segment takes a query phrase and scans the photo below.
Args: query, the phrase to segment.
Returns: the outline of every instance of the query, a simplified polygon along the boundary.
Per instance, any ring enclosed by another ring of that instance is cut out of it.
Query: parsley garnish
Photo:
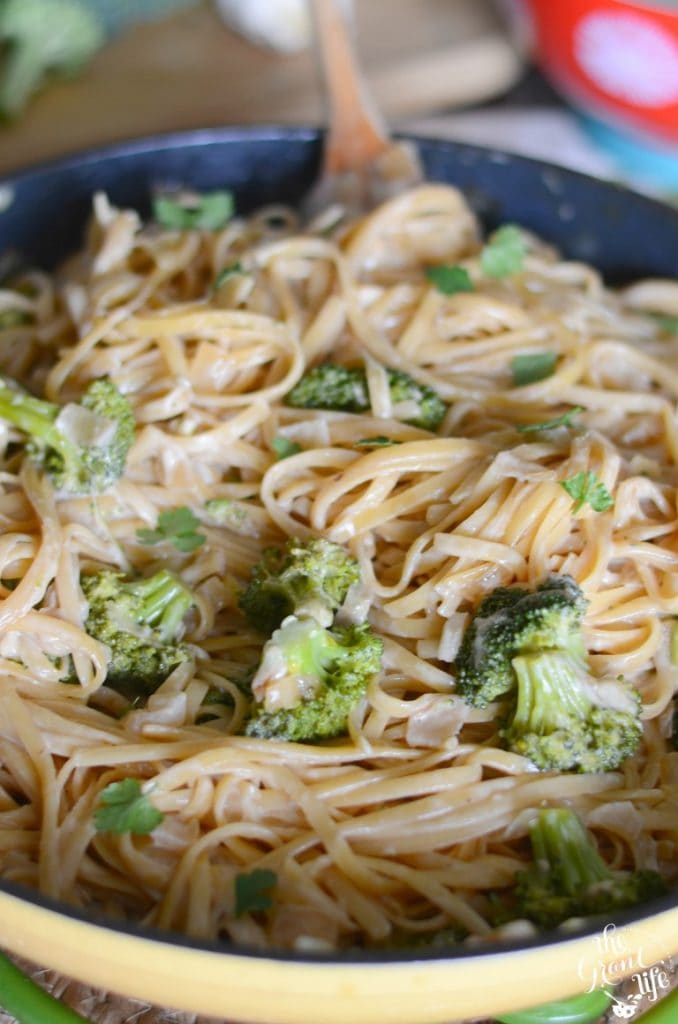
[[[270,444],[278,461],[299,453],[302,449],[300,445],[282,436],[276,436]]]
[[[551,430],[563,426],[569,427],[573,425],[572,422],[573,417],[584,411],[584,407],[580,406],[575,406],[558,417],[553,419],[533,424],[523,424],[517,426],[517,431],[525,433],[538,432]]]
[[[555,369],[557,361],[557,354],[552,352],[541,352],[516,355],[511,361],[511,369],[514,386],[521,386],[540,381],[552,375]]]
[[[673,666],[678,665],[678,622],[674,621],[671,625],[670,640],[670,659]]]
[[[177,550],[186,553],[194,551],[205,542],[206,536],[195,531],[200,522],[188,507],[183,506],[163,511],[158,517],[156,529],[143,528],[137,529],[136,534],[138,540],[143,544],[153,545],[166,541],[172,543]]]
[[[26,325],[33,321],[33,316],[28,312],[24,310],[14,309],[6,309],[0,313],[0,330],[7,329],[13,327]]]
[[[425,272],[426,279],[433,284],[438,291],[446,295],[450,295],[460,292],[468,292],[473,291],[474,287],[469,274],[465,268],[457,265],[439,265],[428,267]]]
[[[656,321],[661,331],[670,335],[678,335],[678,316],[672,315],[655,314]]]
[[[235,913],[237,918],[248,912],[263,911],[269,909],[272,905],[271,891],[277,883],[277,876],[274,872],[267,869],[254,869],[252,872],[235,875]]]
[[[402,443],[401,441],[389,438],[382,435],[361,439],[354,443],[354,448],[379,448],[396,445]]]
[[[559,483],[575,501],[573,512],[577,512],[587,502],[595,512],[602,512],[614,505],[614,499],[605,485],[599,480],[591,469],[589,472],[581,471],[568,479]]]
[[[179,230],[194,229],[219,230],[230,220],[234,211],[233,195],[227,191],[212,191],[194,197],[174,198],[168,195],[156,196],[153,201],[153,214],[156,221],[166,228]]]
[[[163,820],[165,815],[152,805],[147,796],[143,795],[140,780],[133,778],[126,778],[118,782],[114,782],[105,787],[100,794],[100,801],[94,813],[94,822],[98,832],[112,832],[117,834],[130,833],[137,835],[150,834]]]
[[[501,278],[517,273],[522,270],[527,247],[521,231],[517,226],[509,224],[501,227],[491,235],[481,252],[480,259],[480,265],[483,273],[488,277]]]
[[[219,289],[224,282],[232,276],[242,273],[243,268],[241,262],[235,262],[224,267],[218,274],[213,283],[213,290]]]

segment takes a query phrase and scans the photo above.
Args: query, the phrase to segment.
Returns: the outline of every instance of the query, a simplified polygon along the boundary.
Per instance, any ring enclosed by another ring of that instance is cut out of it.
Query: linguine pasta
[[[567,260],[529,233],[521,272],[494,280],[481,272],[479,225],[456,189],[431,183],[404,193],[351,225],[337,224],[332,210],[303,230],[288,209],[268,208],[216,231],[161,229],[97,196],[86,246],[53,277],[33,270],[0,292],[0,311],[17,308],[31,319],[1,332],[1,372],[60,405],[77,398],[92,379],[109,376],[133,404],[138,429],[123,479],[101,497],[63,498],[25,457],[21,434],[0,421],[0,874],[73,905],[201,937],[300,950],[383,944],[443,929],[483,937],[493,932],[485,893],[508,886],[529,857],[526,834],[534,807],[567,803],[580,813],[612,867],[654,867],[674,881],[678,859],[678,757],[670,740],[678,670],[671,660],[671,621],[678,613],[678,361],[675,341],[652,314],[678,314],[678,283],[649,280],[615,293],[591,266]],[[551,572],[571,574],[590,601],[584,629],[594,674],[628,678],[643,696],[644,742],[619,771],[592,775],[537,772],[526,759],[500,748],[494,707],[471,709],[456,695],[453,663],[469,614],[496,585],[536,584]],[[384,641],[383,665],[341,739],[315,746],[242,736],[248,702],[236,682],[257,663],[263,642],[238,609],[238,594],[265,545],[320,535],[346,546],[360,562],[372,625]],[[107,649],[83,631],[87,611],[79,574],[105,566],[142,576],[169,567],[198,595],[185,635],[192,653],[142,705],[134,707],[106,685]],[[330,357],[336,362],[365,365],[371,409],[363,414],[290,408],[283,400],[306,368]],[[107,784],[137,778],[164,820],[149,836],[96,832],[93,813]],[[412,426],[391,402],[384,367],[403,369],[449,403],[437,435]],[[205,543],[191,552],[140,543],[136,530],[155,526],[162,511],[185,506],[198,518]],[[235,915],[234,879],[254,869],[269,869],[278,879],[267,913]],[[591,470],[615,499],[610,509],[578,508],[561,482]],[[514,356],[546,352],[557,355],[551,375],[517,387],[509,370]],[[427,279],[425,268],[442,263],[465,267],[475,289],[446,295]],[[583,407],[570,426],[524,432],[576,406]],[[227,523],[217,523],[205,507],[213,499],[229,499]],[[372,449],[357,443],[376,436],[399,442]],[[277,459],[280,438],[297,453]]]

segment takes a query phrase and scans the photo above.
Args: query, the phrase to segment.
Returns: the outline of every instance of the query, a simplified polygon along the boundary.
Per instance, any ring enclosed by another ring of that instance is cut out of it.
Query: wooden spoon
[[[335,0],[311,0],[321,67],[328,101],[329,126],[326,134],[322,174],[307,200],[307,208],[311,214],[338,202],[354,213],[363,212],[399,191],[422,180],[423,172],[416,152],[410,144],[392,141],[382,117],[369,93],[361,73],[345,16]]]

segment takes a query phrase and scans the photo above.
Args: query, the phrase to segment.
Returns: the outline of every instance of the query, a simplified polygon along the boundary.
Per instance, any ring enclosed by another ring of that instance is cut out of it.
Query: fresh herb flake
[[[501,227],[491,235],[481,252],[480,259],[481,270],[486,276],[499,279],[518,273],[522,270],[527,250],[526,242],[520,228],[515,225],[508,224]]]
[[[358,440],[354,444],[354,448],[376,449],[401,444],[402,442],[398,440],[392,439],[382,435],[371,437]]]
[[[213,285],[213,290],[217,290],[231,277],[243,272],[242,264],[238,261],[224,267],[219,273],[215,279]]]
[[[183,506],[163,511],[158,517],[156,529],[141,528],[136,531],[137,538],[141,544],[154,545],[166,541],[172,543],[177,550],[184,553],[192,552],[202,545],[206,539],[205,535],[195,531],[200,522],[188,507]]]
[[[270,444],[276,456],[277,460],[282,460],[303,451],[300,445],[282,436],[276,436]]]
[[[587,472],[582,471],[560,483],[565,490],[575,501],[573,510],[574,514],[585,504],[589,504],[594,511],[599,512],[605,511],[614,504],[614,499],[605,485],[597,479],[593,470]]]
[[[573,426],[572,420],[575,416],[584,411],[584,407],[580,406],[576,406],[561,415],[553,419],[533,424],[523,424],[517,426],[517,430],[523,433],[527,433],[547,431],[562,427],[569,427]]]
[[[446,295],[452,295],[456,293],[473,291],[474,287],[468,271],[463,267],[456,265],[438,265],[429,267],[425,271],[426,279],[435,286],[438,291]]]
[[[678,620],[671,623],[670,642],[670,658],[671,662],[674,666],[678,666]]]
[[[164,815],[152,805],[147,796],[143,794],[140,781],[134,778],[126,778],[118,782],[114,782],[105,787],[100,794],[100,801],[94,812],[94,822],[98,832],[111,832],[117,834],[130,833],[136,835],[145,835],[150,833],[164,820]]]
[[[553,352],[539,352],[522,354],[514,356],[511,361],[511,369],[514,386],[522,386],[537,382],[552,375],[557,363],[557,354]]]
[[[28,312],[24,310],[14,309],[6,309],[0,313],[0,330],[30,324],[33,320],[33,316]]]
[[[232,218],[234,211],[233,195],[227,191],[214,191],[191,197],[174,197],[167,195],[156,196],[153,201],[153,218],[164,227],[177,230],[198,229],[217,230],[223,227]]]
[[[277,882],[277,876],[274,872],[267,869],[255,869],[248,873],[241,873],[235,876],[235,913],[237,918],[247,913],[268,910],[272,905],[272,898],[271,893]]]
[[[657,324],[662,332],[671,335],[678,335],[678,316],[672,315],[656,314],[655,317]]]

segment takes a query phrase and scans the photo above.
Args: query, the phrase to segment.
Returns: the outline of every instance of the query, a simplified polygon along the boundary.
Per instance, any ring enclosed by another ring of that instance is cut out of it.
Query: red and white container
[[[678,2],[636,3],[623,0],[512,0],[528,32],[534,56],[544,73],[569,102],[592,120],[589,125],[602,143],[617,149],[617,156],[644,156],[650,165],[653,159],[661,163],[666,184],[678,186]]]

